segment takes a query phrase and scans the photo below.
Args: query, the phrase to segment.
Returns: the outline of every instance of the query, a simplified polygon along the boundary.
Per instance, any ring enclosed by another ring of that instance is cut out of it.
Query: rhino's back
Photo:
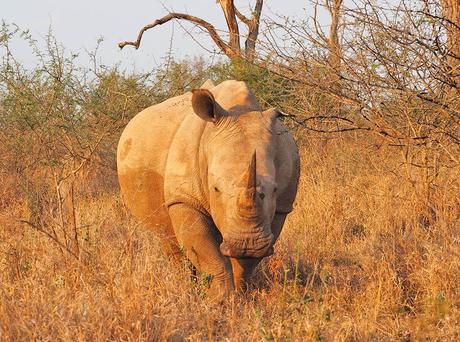
[[[165,101],[159,104],[150,107],[137,114],[127,125],[120,138],[117,151],[117,162],[119,182],[124,201],[135,216],[150,227],[157,229],[159,225],[170,229],[170,221],[164,203],[164,172],[169,148],[176,132],[181,123],[190,112],[190,102],[191,94],[188,93]]]

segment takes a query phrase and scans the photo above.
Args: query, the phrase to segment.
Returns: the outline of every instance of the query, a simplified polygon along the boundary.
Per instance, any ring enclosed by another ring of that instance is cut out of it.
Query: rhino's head
[[[195,113],[204,120],[213,122],[213,125],[208,125],[203,136],[204,142],[203,146],[207,169],[206,183],[211,215],[224,240],[220,246],[221,253],[226,256],[241,258],[251,257],[258,258],[272,254],[274,239],[271,229],[271,224],[276,210],[276,193],[277,189],[275,169],[275,150],[273,130],[277,114],[277,110],[240,112],[236,114],[226,112],[215,100],[211,92],[203,89],[193,91],[192,103]]]

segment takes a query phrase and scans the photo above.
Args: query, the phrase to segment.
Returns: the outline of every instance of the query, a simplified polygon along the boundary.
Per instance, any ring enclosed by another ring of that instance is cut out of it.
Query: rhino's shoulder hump
[[[225,80],[215,87],[224,90],[232,90],[249,91],[249,89],[246,83],[247,82],[235,80]]]
[[[224,109],[229,110],[236,107],[243,107],[249,110],[261,110],[261,108],[253,93],[252,92],[244,81],[228,80],[224,81],[212,89],[212,91],[217,101]]]
[[[212,80],[208,79],[202,84],[203,85],[199,88],[203,89],[207,89],[209,90],[215,87],[214,81],[213,83]]]

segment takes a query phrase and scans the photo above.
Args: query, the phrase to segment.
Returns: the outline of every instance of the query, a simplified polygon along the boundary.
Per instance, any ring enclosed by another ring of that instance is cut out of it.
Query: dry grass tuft
[[[423,171],[411,167],[409,180],[407,165],[401,164],[393,148],[356,136],[342,136],[328,141],[307,140],[302,147],[302,177],[296,206],[277,244],[276,253],[261,266],[254,279],[258,287],[243,295],[234,297],[222,306],[213,305],[203,295],[206,279],[192,283],[186,261],[180,269],[174,268],[162,255],[154,235],[136,223],[121,205],[117,191],[102,187],[86,196],[78,197],[76,213],[80,239],[80,261],[61,251],[51,239],[18,220],[30,215],[30,205],[18,198],[9,184],[14,184],[7,174],[2,174],[2,195],[0,221],[0,338],[4,340],[152,340],[183,341],[220,340],[243,341],[337,340],[343,341],[382,340],[460,340],[460,296],[458,283],[460,278],[460,174],[458,169],[443,169],[436,179],[436,185],[427,197]]]

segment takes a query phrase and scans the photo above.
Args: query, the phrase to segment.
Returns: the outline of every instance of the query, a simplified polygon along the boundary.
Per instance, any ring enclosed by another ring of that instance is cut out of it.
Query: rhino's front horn
[[[256,186],[257,186],[256,153],[254,150],[250,164],[248,168],[243,177],[245,188],[239,195],[238,200],[238,211],[241,216],[249,218],[253,218],[258,216],[258,202],[256,197],[257,193]]]
[[[247,173],[247,189],[250,190],[255,189],[256,187],[257,178],[256,161],[256,151],[254,151]]]

